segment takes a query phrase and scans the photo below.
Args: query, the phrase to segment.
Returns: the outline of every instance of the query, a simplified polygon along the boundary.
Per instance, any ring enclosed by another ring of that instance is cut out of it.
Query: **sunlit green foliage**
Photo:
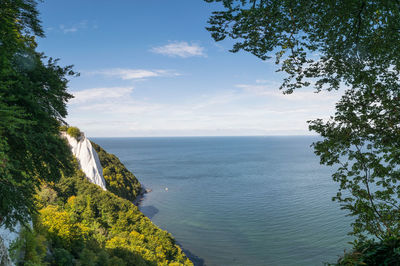
[[[133,201],[140,192],[141,188],[140,184],[134,175],[129,171],[126,168],[115,155],[108,153],[98,145],[91,141],[93,147],[96,151],[98,153],[101,164],[103,168],[103,175],[105,179],[106,183],[107,189],[117,195],[128,200]]]
[[[59,131],[63,132],[67,132],[68,128],[68,126],[66,125],[62,125],[59,127]]]
[[[74,127],[68,127],[67,132],[67,134],[76,139],[77,141],[81,137],[82,133],[79,129],[80,128]]]

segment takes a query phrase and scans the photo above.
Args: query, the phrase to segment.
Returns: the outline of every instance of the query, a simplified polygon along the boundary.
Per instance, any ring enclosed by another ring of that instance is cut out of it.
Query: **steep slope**
[[[44,186],[37,196],[38,216],[34,218],[34,230],[21,230],[20,238],[13,246],[11,254],[17,264],[21,263],[25,265],[124,265],[193,265],[183,252],[169,233],[160,229],[141,213],[135,205],[127,200],[118,197],[111,193],[88,181],[82,171],[76,170],[75,175],[68,177],[64,177],[54,186]]]
[[[103,168],[104,179],[106,180],[106,185],[107,189],[116,195],[128,200],[133,201],[139,194],[141,190],[141,185],[137,179],[120,161],[115,155],[107,153],[103,148],[93,142],[91,142],[95,150],[98,154],[100,161],[101,165]]]
[[[149,218],[145,217],[129,199],[136,197],[140,189],[140,184],[132,173],[127,170],[116,156],[109,154],[96,144],[90,145],[84,144],[99,151],[99,161],[98,168],[102,164],[120,178],[116,183],[123,186],[112,185],[104,182],[110,191],[106,191],[99,185],[94,182],[80,169],[84,169],[83,160],[75,163],[75,174],[68,176],[63,176],[59,182],[43,185],[36,198],[36,204],[39,211],[38,215],[32,218],[33,230],[21,229],[19,238],[11,246],[11,256],[16,265],[126,265],[194,265],[186,256],[170,234],[154,225]],[[75,147],[79,145],[71,141]],[[93,155],[98,153],[94,151]]]

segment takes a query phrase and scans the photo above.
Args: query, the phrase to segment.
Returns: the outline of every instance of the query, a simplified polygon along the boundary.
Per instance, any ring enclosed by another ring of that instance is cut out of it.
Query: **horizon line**
[[[317,134],[307,134],[309,135],[303,134],[295,134],[297,135],[289,134],[282,134],[280,135],[200,135],[196,136],[190,135],[186,135],[166,136],[113,136],[86,136],[89,138],[195,138],[216,137],[222,137],[220,138],[227,137],[311,137],[320,136]]]

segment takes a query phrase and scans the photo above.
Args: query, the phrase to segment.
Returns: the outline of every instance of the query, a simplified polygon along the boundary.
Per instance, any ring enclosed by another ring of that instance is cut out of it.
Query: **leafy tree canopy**
[[[18,221],[24,223],[35,210],[32,198],[35,190],[43,179],[49,181],[58,179],[64,171],[71,170],[70,161],[70,152],[68,148],[60,137],[58,129],[60,122],[67,115],[66,102],[73,96],[66,92],[68,82],[67,77],[75,74],[72,70],[71,66],[61,67],[57,65],[57,60],[47,59],[43,54],[36,51],[35,37],[44,37],[38,16],[35,0],[0,0],[0,6],[0,225],[5,225],[10,228]]]
[[[292,93],[295,89],[313,85],[316,91],[346,88],[343,96],[336,106],[336,113],[327,121],[320,120],[310,121],[310,128],[322,136],[324,140],[314,143],[315,152],[321,157],[321,163],[338,167],[332,178],[340,184],[338,193],[334,198],[355,217],[352,233],[363,239],[367,236],[374,236],[380,239],[386,239],[399,234],[400,182],[400,116],[399,107],[400,85],[399,81],[400,57],[400,1],[342,1],[274,0],[204,0],[209,3],[220,2],[223,10],[214,12],[209,21],[208,29],[217,42],[229,37],[235,41],[232,52],[243,50],[251,53],[264,60],[275,55],[276,62],[286,75],[281,87],[286,93]]]
[[[216,41],[220,41],[228,37],[236,41],[232,49],[233,53],[242,50],[249,52],[264,60],[275,55],[277,62],[281,66],[280,70],[289,74],[281,87],[290,93],[297,88],[309,85],[312,80],[317,89],[338,89],[341,82],[355,88],[362,88],[383,83],[393,83],[395,78],[399,74],[400,60],[400,3],[396,1],[332,1],[324,0],[320,1],[298,0],[204,0],[208,2],[221,2],[224,7],[222,11],[217,11],[210,17],[208,29]]]

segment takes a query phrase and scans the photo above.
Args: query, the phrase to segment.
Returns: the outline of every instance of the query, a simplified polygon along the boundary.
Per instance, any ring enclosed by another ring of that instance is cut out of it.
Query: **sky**
[[[71,78],[68,91],[76,97],[68,103],[68,116],[66,120],[70,125],[79,127],[88,137],[148,137],[171,136],[241,136],[264,135],[309,135],[307,120],[319,118],[326,118],[333,113],[339,94],[334,92],[315,93],[310,89],[301,89],[290,95],[283,95],[279,88],[284,76],[276,72],[278,68],[272,60],[263,61],[247,52],[231,53],[232,41],[214,42],[206,28],[208,19],[212,12],[221,9],[220,4],[210,4],[200,0],[116,0],[112,1],[94,0],[76,1],[46,0],[38,6],[46,37],[38,40],[38,50],[53,58],[60,58],[60,65],[74,65],[74,70],[80,73],[79,77]]]

